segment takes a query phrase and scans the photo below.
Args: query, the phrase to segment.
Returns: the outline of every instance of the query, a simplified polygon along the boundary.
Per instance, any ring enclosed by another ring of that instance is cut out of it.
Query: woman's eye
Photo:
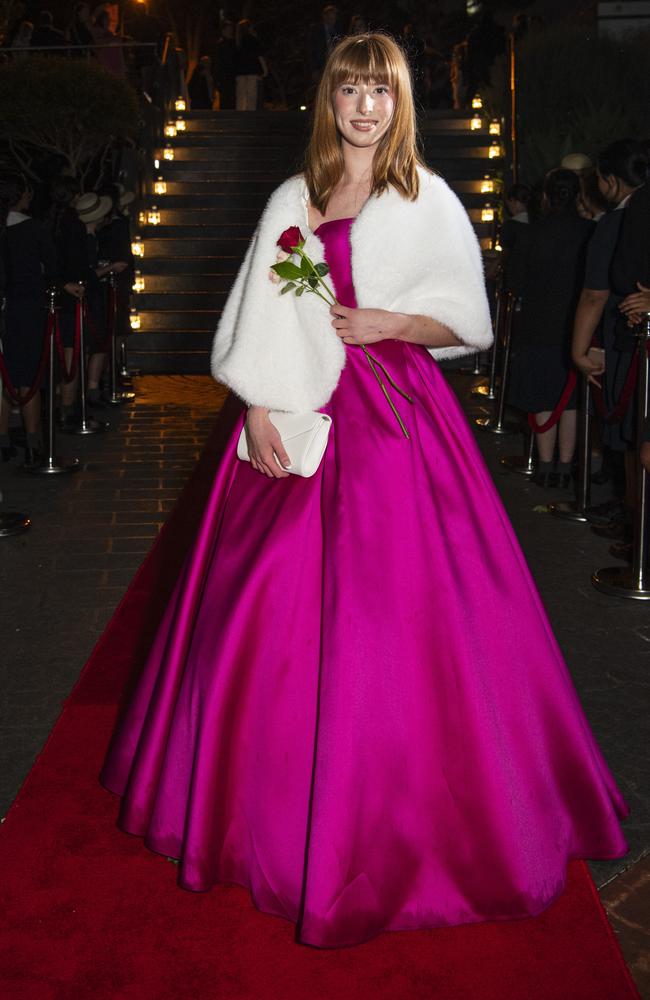
[[[376,88],[375,89],[376,92],[382,94],[387,94],[388,92],[388,87],[384,86],[380,86]]]
[[[344,86],[341,88],[343,93],[347,95],[354,93],[354,88],[351,86]]]

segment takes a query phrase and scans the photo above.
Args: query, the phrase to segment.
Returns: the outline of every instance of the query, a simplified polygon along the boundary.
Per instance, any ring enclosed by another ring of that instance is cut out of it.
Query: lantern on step
[[[161,216],[157,206],[153,205],[147,212],[147,223],[154,226],[159,225],[161,221]]]
[[[154,157],[154,169],[158,170],[160,167],[160,159],[156,157],[155,159]]]
[[[158,177],[154,184],[154,193],[158,195],[162,195],[166,194],[167,188],[166,183],[162,177]]]
[[[170,122],[165,125],[164,129],[164,133],[165,137],[170,138],[175,138],[177,131],[176,125]]]
[[[133,239],[131,245],[131,250],[134,257],[144,257],[144,244],[140,235],[136,235]]]
[[[146,224],[147,218],[146,213],[144,210],[140,210],[138,216],[138,222],[142,225]]]
[[[488,205],[482,209],[481,214],[481,222],[486,223],[494,221],[495,215],[494,208]]]
[[[490,145],[488,155],[490,159],[499,158],[503,156],[503,152],[501,144],[496,140]]]
[[[494,193],[495,189],[495,183],[493,179],[487,176],[481,181],[480,192],[483,194],[490,193]]]
[[[307,106],[305,105],[300,105],[299,110],[303,112],[307,110]]]
[[[470,121],[470,129],[473,131],[482,129],[482,118],[479,116],[474,116]]]
[[[186,111],[186,102],[184,98],[178,97],[175,102],[175,111]]]
[[[483,106],[481,96],[477,94],[472,98],[472,106],[471,104],[473,110],[480,110]]]
[[[489,134],[499,136],[501,135],[501,124],[498,120],[494,120],[490,122],[489,129]]]
[[[176,132],[186,132],[186,123],[184,118],[178,118],[175,124]]]
[[[130,324],[130,328],[133,330],[139,330],[141,327],[141,318],[138,312],[134,306],[130,310],[129,320]]]
[[[497,252],[502,252],[503,249],[499,241],[499,240],[498,236],[494,241],[492,249]]]
[[[163,151],[163,158],[168,161],[172,161],[174,158],[174,151],[171,145],[166,145]]]
[[[132,286],[132,290],[137,293],[143,292],[145,289],[145,281],[141,271],[135,269],[134,274],[134,278]]]

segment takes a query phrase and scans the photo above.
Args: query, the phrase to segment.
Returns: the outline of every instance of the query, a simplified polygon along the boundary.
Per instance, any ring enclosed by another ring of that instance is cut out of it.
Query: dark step
[[[184,332],[214,331],[221,311],[220,309],[211,309],[201,310],[197,309],[180,311],[172,309],[168,310],[154,309],[156,310],[143,310],[140,314],[141,323],[140,330],[144,332],[153,331],[180,331]]]
[[[188,294],[194,292],[225,296],[230,289],[234,279],[234,271],[227,273],[215,273],[203,272],[181,273],[144,273],[145,291],[137,294],[134,301],[137,305],[149,302],[148,296],[154,297],[160,295]],[[183,261],[179,263],[182,269],[187,262]]]
[[[245,193],[258,194],[272,190],[295,172],[285,170],[265,173],[257,177],[256,175],[249,178],[247,174],[242,172],[208,170],[200,167],[196,169],[180,164],[166,164],[164,169],[158,172],[166,182],[168,193],[198,192],[209,189],[216,190],[227,195]]]
[[[182,312],[205,311],[220,311],[224,306],[228,292],[232,284],[232,277],[228,279],[227,286],[221,290],[215,289],[209,277],[202,275],[203,284],[196,283],[195,288],[178,291],[167,286],[154,292],[149,282],[145,287],[145,291],[137,294],[135,301],[139,311],[161,311],[165,312],[174,311]]]
[[[144,240],[187,237],[193,239],[202,240],[207,238],[240,241],[248,241],[252,236],[258,216],[253,215],[250,222],[241,224],[231,223],[220,224],[214,221],[216,217],[214,212],[208,212],[204,213],[202,222],[196,218],[198,213],[187,212],[178,214],[179,224],[171,222],[167,224],[166,214],[164,210],[160,212],[162,221],[157,225],[138,225],[138,231]],[[181,218],[185,221],[180,223]]]
[[[235,225],[240,224],[245,228],[256,224],[268,198],[267,194],[230,196],[215,193],[180,196],[149,196],[146,204],[150,206],[156,205],[161,215],[161,226],[194,225]],[[475,192],[467,193],[459,189],[458,194],[465,207],[482,206],[491,196]]]
[[[230,239],[208,238],[204,239],[164,238],[154,237],[145,239],[145,255],[143,260],[154,257],[171,257],[184,258],[226,256],[240,258],[244,255],[248,243],[248,239]]]
[[[146,256],[136,262],[136,267],[145,277],[145,283],[148,279],[147,275],[158,275],[162,277],[169,275],[184,275],[193,276],[198,274],[205,275],[234,276],[237,272],[241,263],[241,255],[233,256],[224,254],[220,255],[192,256],[182,257],[173,255],[167,256],[155,256],[148,247]]]
[[[174,153],[174,160],[163,160],[166,168],[170,168],[177,163],[197,162],[202,163],[206,161],[211,162],[222,168],[248,165],[254,165],[257,171],[268,167],[276,169],[295,162],[302,152],[296,148],[283,146],[276,149],[267,149],[263,147],[244,149],[237,146],[230,146],[222,148],[215,148],[208,146],[184,146],[180,147],[171,142]]]
[[[210,375],[210,351],[187,351],[181,348],[174,348],[168,351],[162,351],[155,349],[142,351],[129,347],[129,362],[131,366],[145,374],[167,374]]]
[[[170,351],[177,347],[188,352],[210,352],[214,336],[214,330],[203,330],[195,331],[187,330],[183,332],[173,331],[145,331],[141,330],[131,335],[128,342],[129,358],[131,357],[132,351],[145,352],[158,350],[163,351]]]

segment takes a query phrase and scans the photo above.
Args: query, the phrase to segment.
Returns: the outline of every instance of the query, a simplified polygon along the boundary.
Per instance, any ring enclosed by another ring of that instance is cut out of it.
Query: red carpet
[[[245,889],[223,885],[206,894],[193,894],[176,887],[176,867],[115,828],[117,799],[99,787],[97,777],[128,676],[139,662],[179,566],[208,487],[226,421],[222,420],[187,490],[95,650],[1,829],[2,911],[6,921],[2,942],[0,993],[6,1000],[190,1000],[371,1000],[470,1000],[612,1000],[638,998],[584,862],[571,863],[568,886],[563,896],[538,918],[433,931],[387,933],[354,949],[320,950],[295,944],[291,923],[256,911]]]

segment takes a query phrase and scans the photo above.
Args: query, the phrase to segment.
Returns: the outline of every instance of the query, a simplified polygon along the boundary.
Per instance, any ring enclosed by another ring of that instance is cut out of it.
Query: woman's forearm
[[[610,291],[604,290],[583,289],[576,310],[574,321],[572,344],[572,356],[574,360],[585,356],[590,347],[593,335],[597,328],[603,313]]]
[[[428,316],[407,314],[396,314],[399,318],[396,339],[429,347],[438,347],[457,346],[462,343],[449,328]]]

